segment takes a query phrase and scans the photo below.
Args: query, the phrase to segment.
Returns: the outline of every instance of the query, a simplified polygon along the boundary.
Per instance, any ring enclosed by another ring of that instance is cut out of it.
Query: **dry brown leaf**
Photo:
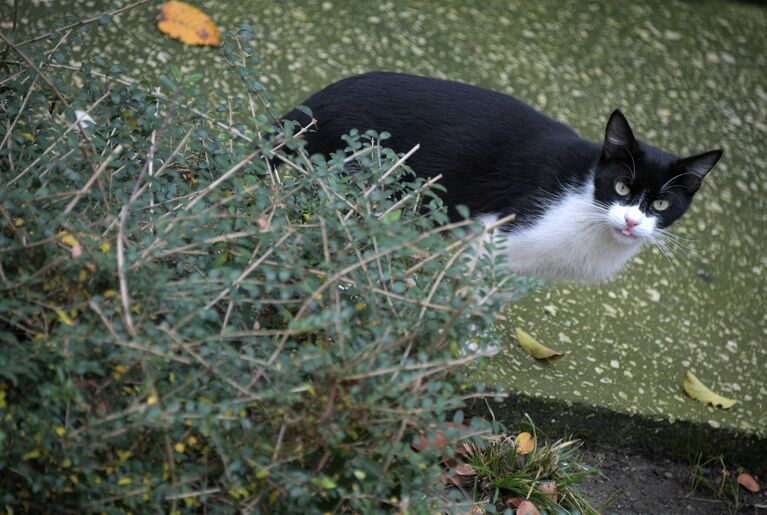
[[[537,486],[537,490],[541,492],[541,493],[545,495],[555,503],[559,502],[558,501],[557,488],[556,483],[552,482],[545,482],[547,483],[542,483]]]
[[[517,508],[523,503],[521,502],[525,502],[525,498],[521,497],[514,497],[506,499],[504,503],[506,507],[510,507]]]
[[[483,515],[487,513],[484,507],[484,503],[479,503],[471,506],[464,514],[465,515]]]
[[[477,475],[477,471],[469,464],[461,464],[457,466],[456,465],[455,470],[456,474],[463,476],[472,476]]]
[[[535,449],[535,440],[533,436],[528,432],[523,432],[518,434],[515,440],[516,453],[523,455],[525,455],[531,452]]]
[[[441,460],[440,464],[444,467],[451,468],[455,468],[458,463],[454,458],[451,458],[445,457]]]
[[[417,438],[411,445],[412,448],[417,451],[422,451],[429,447],[429,440],[424,432],[420,432]],[[449,441],[442,431],[437,430],[434,436],[434,445],[437,450],[442,450],[448,445]]]
[[[528,500],[524,500],[519,506],[516,511],[516,515],[540,515],[540,513],[536,506]]]
[[[420,452],[429,447],[429,442],[426,433],[421,429],[418,436],[411,445],[413,449]],[[437,450],[443,450],[450,442],[442,430],[436,430],[434,437],[434,444]],[[461,431],[466,431],[469,426],[465,424],[457,424],[450,422],[444,422],[447,427]],[[465,454],[461,451],[461,447],[466,446],[473,446],[473,444],[467,443],[459,445],[456,451],[460,454]]]
[[[447,472],[440,473],[440,478],[443,483],[447,485],[452,485],[461,488],[464,486],[466,478],[455,474],[451,474]]]
[[[269,228],[269,222],[267,218],[263,217],[259,217],[256,221],[256,225],[261,229],[265,231],[270,229]]]
[[[179,40],[186,45],[199,45],[218,46],[220,42],[219,34],[216,26],[208,15],[195,7],[184,2],[173,1],[162,4],[157,23],[158,29],[171,37]]]
[[[421,452],[427,448],[429,444],[425,434],[421,432],[414,440],[411,444],[412,449],[417,450],[415,451]]]
[[[747,490],[753,493],[758,493],[760,489],[760,485],[758,483],[751,474],[744,472],[737,477],[737,482]]]

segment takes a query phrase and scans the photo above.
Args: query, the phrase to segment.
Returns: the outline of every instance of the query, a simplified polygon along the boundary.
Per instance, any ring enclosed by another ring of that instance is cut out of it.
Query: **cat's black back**
[[[396,73],[374,72],[345,79],[330,85],[307,99],[303,104],[309,107],[318,121],[316,131],[307,134],[307,150],[312,153],[328,154],[346,145],[341,138],[352,129],[386,131],[392,135],[386,144],[401,154],[420,144],[420,149],[407,161],[419,176],[432,177],[441,174],[446,193],[442,195],[452,218],[456,218],[455,205],[466,204],[473,216],[485,213],[507,214],[514,211],[522,222],[540,213],[542,199],[556,197],[566,188],[586,181],[591,167],[599,158],[601,146],[580,138],[569,127],[538,112],[515,98],[490,90],[458,82]],[[295,109],[283,117],[305,125],[311,120],[303,113]]]
[[[602,145],[579,138],[570,128],[540,113],[511,96],[461,83],[401,74],[379,72],[352,77],[330,85],[305,101],[318,121],[317,130],[306,134],[309,153],[329,154],[346,146],[342,137],[353,129],[385,131],[393,135],[388,145],[401,154],[421,145],[407,163],[422,177],[442,176],[443,195],[451,219],[459,220],[458,205],[468,206],[472,217],[487,225],[508,214],[516,214],[514,222],[501,228],[503,253],[512,272],[560,280],[594,283],[613,277],[646,242],[656,242],[665,236],[665,230],[685,213],[704,178],[722,155],[721,149],[681,158],[636,139],[626,117],[617,108],[609,116]],[[311,120],[297,109],[283,117],[305,126]]]

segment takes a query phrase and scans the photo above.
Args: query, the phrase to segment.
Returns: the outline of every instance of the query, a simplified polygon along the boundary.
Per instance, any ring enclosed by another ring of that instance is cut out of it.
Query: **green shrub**
[[[483,395],[460,385],[470,384],[465,365],[481,357],[496,340],[489,328],[502,304],[525,287],[521,280],[498,274],[488,256],[464,251],[482,239],[482,228],[470,223],[449,224],[432,186],[414,179],[400,157],[380,145],[387,135],[351,133],[344,148],[328,160],[304,154],[298,134],[306,128],[275,125],[266,108],[270,98],[249,70],[248,28],[228,37],[222,53],[246,85],[240,100],[208,108],[194,83],[200,78],[171,69],[161,89],[120,79],[120,67],[95,58],[75,72],[53,65],[81,35],[57,35],[10,51],[17,58],[0,76],[0,104],[5,114],[0,130],[0,289],[0,503],[30,512],[135,511],[283,512],[376,511],[432,512],[451,503],[439,481],[439,466],[433,454],[410,449],[417,428],[442,427],[467,396]],[[467,354],[465,344],[482,334],[481,350]],[[96,123],[74,123],[77,110],[86,110]],[[345,163],[353,163],[357,172],[344,173]]]

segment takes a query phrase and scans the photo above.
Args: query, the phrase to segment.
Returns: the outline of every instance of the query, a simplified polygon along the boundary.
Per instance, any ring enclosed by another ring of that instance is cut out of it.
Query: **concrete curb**
[[[525,422],[524,414],[528,413],[539,431],[551,438],[580,438],[588,448],[616,450],[636,454],[657,460],[667,458],[684,463],[695,464],[699,456],[703,461],[721,455],[730,469],[741,467],[761,477],[767,476],[767,438],[743,431],[724,428],[715,428],[706,423],[681,420],[670,422],[639,415],[630,415],[616,412],[607,408],[580,403],[536,397],[510,392],[510,396],[501,403],[488,402],[497,419],[512,429],[523,426]],[[466,411],[473,415],[489,417],[488,404],[481,400],[470,403]]]

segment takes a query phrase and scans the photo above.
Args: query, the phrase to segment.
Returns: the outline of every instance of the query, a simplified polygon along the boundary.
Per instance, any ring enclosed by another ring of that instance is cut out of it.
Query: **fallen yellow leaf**
[[[128,450],[119,450],[118,448],[117,452],[119,461],[123,462],[132,457],[133,453],[132,451]]]
[[[70,326],[74,325],[74,321],[73,320],[65,311],[59,309],[55,309],[56,313],[60,321],[66,325]]]
[[[68,231],[62,231],[58,233],[59,240],[65,245],[69,247],[73,247],[80,244],[75,237],[71,235]]]
[[[31,142],[34,142],[35,139],[33,135],[28,132],[24,131],[19,131],[18,134],[26,139]]]
[[[536,359],[544,359],[557,358],[563,355],[563,353],[546,347],[520,328],[516,328],[516,335],[519,342],[523,349]]]
[[[178,39],[183,43],[189,45],[199,45],[218,46],[220,42],[219,34],[216,26],[208,15],[195,7],[184,2],[172,1],[162,4],[157,24],[159,30],[173,38]]]
[[[515,449],[517,454],[527,455],[535,449],[535,438],[528,432],[523,432],[518,434],[515,440]]]
[[[688,371],[684,375],[683,386],[686,393],[692,398],[704,404],[711,404],[716,407],[727,409],[733,406],[737,401],[732,399],[726,398],[717,394],[712,391],[697,379],[692,372]]]
[[[37,449],[33,449],[33,450],[26,453],[22,456],[22,460],[27,461],[38,458],[41,456],[41,452],[39,448]]]
[[[77,259],[82,253],[82,248],[80,244],[76,238],[67,231],[66,230],[58,233],[59,240],[66,246],[70,247],[70,251],[73,259]]]

